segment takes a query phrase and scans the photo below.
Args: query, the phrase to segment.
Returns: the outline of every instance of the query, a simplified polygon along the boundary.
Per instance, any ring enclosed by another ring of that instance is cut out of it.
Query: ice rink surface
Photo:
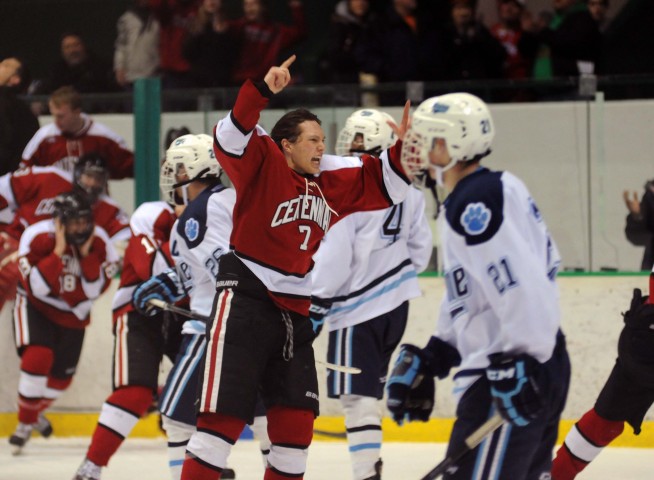
[[[33,438],[20,456],[12,457],[6,438],[2,438],[0,446],[0,480],[70,480],[83,458],[89,439],[83,438],[47,439]],[[165,443],[163,439],[150,440],[128,439],[111,461],[103,473],[102,480],[169,480]],[[418,480],[444,457],[445,444],[431,443],[401,443],[385,443],[381,452],[384,463],[383,480]],[[584,480],[650,480],[654,478],[654,456],[651,449],[608,448],[577,479]],[[310,449],[308,469],[304,479],[309,480],[350,480],[350,474],[347,447],[344,442],[330,442],[314,441]],[[238,480],[260,480],[263,476],[263,468],[256,441],[239,441],[230,455],[230,466],[236,470]]]

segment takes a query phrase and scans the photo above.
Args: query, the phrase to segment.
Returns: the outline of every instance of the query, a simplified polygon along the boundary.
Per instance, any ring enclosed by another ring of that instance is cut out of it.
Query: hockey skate
[[[34,430],[36,430],[43,438],[47,438],[51,436],[53,432],[52,426],[50,422],[43,414],[39,414],[37,422],[33,426]]]
[[[87,459],[85,459],[78,469],[72,480],[101,480],[101,471],[102,467],[97,465],[91,461]]]
[[[381,475],[383,463],[381,459],[379,459],[375,464],[375,475],[368,478],[364,480],[381,480]]]
[[[18,423],[16,429],[9,439],[9,443],[12,447],[12,455],[19,455],[23,448],[30,438],[33,427],[31,424]]]

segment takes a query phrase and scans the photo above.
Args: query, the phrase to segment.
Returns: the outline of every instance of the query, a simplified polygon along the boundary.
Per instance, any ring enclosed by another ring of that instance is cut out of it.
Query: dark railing
[[[594,97],[596,91],[604,92],[605,100],[644,98],[654,98],[654,74],[634,75],[587,76],[558,78],[546,80],[525,79],[515,80],[478,80],[443,82],[408,82],[388,83],[366,86],[354,84],[302,85],[293,85],[273,98],[272,108],[293,108],[299,106],[314,107],[361,106],[401,106],[408,97],[414,105],[425,99],[440,94],[457,91],[466,91],[477,95],[489,103],[587,100]],[[162,90],[162,111],[200,111],[230,109],[235,99],[239,88],[222,88],[204,89]],[[132,113],[132,92],[83,95],[84,109],[90,113]],[[47,104],[47,96],[25,96],[26,101]]]

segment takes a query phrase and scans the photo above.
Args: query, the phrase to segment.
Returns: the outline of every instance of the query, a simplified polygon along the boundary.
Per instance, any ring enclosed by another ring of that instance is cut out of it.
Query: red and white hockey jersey
[[[119,316],[134,310],[132,299],[133,292],[137,285],[153,276],[157,275],[173,265],[169,248],[169,240],[171,231],[176,218],[174,211],[168,204],[162,201],[144,203],[138,207],[131,217],[130,224],[132,234],[125,252],[119,287],[113,299],[113,306],[114,320]]]
[[[73,181],[72,174],[53,167],[30,167],[3,175],[0,179],[0,228],[14,238],[18,240],[26,227],[42,220],[52,217],[54,199],[58,194],[71,191],[73,187]],[[95,223],[106,231],[111,238],[112,242],[127,241],[130,235],[128,215],[107,195],[101,195],[98,200],[93,206],[93,212]]]
[[[100,227],[95,226],[93,243],[87,256],[81,257],[77,248],[69,245],[61,258],[54,253],[55,241],[55,225],[52,219],[39,222],[27,228],[21,237],[19,245],[19,269],[21,273],[21,282],[18,289],[17,304],[26,299],[31,305],[53,322],[64,327],[81,329],[89,325],[92,302],[108,288],[112,277],[117,271],[118,256],[106,232]],[[17,308],[19,315],[23,309]],[[17,324],[21,323],[22,319],[17,319]]]
[[[39,129],[25,147],[22,156],[21,167],[53,165],[67,171],[72,172],[74,165],[79,157],[85,153],[96,152],[104,156],[112,179],[119,179],[133,176],[134,155],[127,147],[124,139],[104,125],[93,120],[89,116],[82,114],[84,125],[82,129],[74,134],[63,133],[54,123],[48,124]]]
[[[303,176],[289,168],[283,153],[261,127],[257,125],[261,111],[269,101],[252,82],[247,81],[240,90],[233,110],[215,126],[215,150],[218,160],[237,190],[237,198],[234,210],[234,226],[230,241],[232,250],[267,287],[273,299],[280,307],[307,315],[310,303],[312,258],[324,235],[332,224],[353,212],[386,208],[403,200],[410,188],[400,163],[400,142],[386,151],[379,157],[365,156],[360,167],[323,171],[319,176]]]

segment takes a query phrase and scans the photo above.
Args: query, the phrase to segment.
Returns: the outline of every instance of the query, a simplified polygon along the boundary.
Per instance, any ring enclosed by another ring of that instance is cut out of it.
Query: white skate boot
[[[33,426],[34,430],[36,430],[43,438],[47,438],[51,436],[53,432],[53,429],[50,422],[43,414],[39,414],[37,422]]]
[[[31,424],[18,423],[16,429],[9,439],[9,443],[12,447],[12,455],[19,455],[23,448],[30,438],[33,427]]]
[[[85,459],[78,469],[72,480],[101,480],[101,471],[102,467],[97,465],[89,460]]]

